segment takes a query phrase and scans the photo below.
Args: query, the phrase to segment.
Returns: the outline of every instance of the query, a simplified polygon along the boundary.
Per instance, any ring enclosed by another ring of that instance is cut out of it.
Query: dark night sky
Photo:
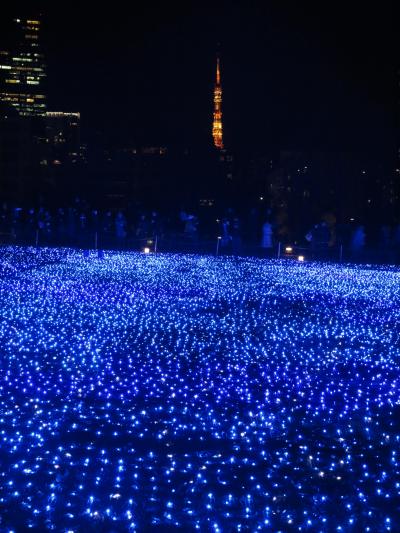
[[[393,2],[385,1],[368,8],[367,2],[265,1],[255,2],[182,3],[110,2],[103,8],[97,2],[95,8],[82,1],[81,5],[62,2],[29,2],[30,10],[37,5],[44,15],[45,27],[43,34],[48,70],[49,109],[81,111],[83,124],[89,138],[97,131],[105,134],[108,139],[123,144],[155,143],[193,145],[210,141],[213,84],[216,44],[220,41],[224,97],[224,121],[226,145],[233,147],[254,148],[263,152],[272,146],[359,149],[392,147],[395,128],[398,49]],[[2,17],[24,12],[17,2]]]

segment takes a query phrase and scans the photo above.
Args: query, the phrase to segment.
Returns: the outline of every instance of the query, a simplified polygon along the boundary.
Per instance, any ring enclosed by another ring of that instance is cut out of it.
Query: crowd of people
[[[3,238],[13,239],[17,241],[27,241],[38,238],[48,244],[63,244],[89,246],[92,239],[97,235],[115,242],[118,247],[127,244],[127,240],[150,238],[162,233],[161,218],[157,212],[143,213],[130,217],[122,210],[104,210],[92,209],[84,204],[77,203],[73,207],[65,208],[59,208],[52,210],[41,207],[37,209],[25,209],[18,207],[10,207],[4,203],[0,210],[0,233]]]
[[[294,244],[307,249],[316,254],[341,246],[355,254],[362,254],[365,249],[373,248],[382,251],[393,251],[397,256],[400,251],[400,225],[383,225],[376,227],[373,235],[367,231],[365,226],[359,223],[343,224],[322,220],[305,232],[295,235],[274,221],[272,213],[263,214],[252,210],[246,215],[239,216],[233,209],[224,210],[223,216],[215,217],[215,213],[201,216],[184,209],[177,210],[166,214],[155,210],[146,210],[137,208],[109,210],[100,210],[92,208],[83,201],[76,200],[73,206],[67,208],[61,207],[52,210],[42,207],[28,209],[9,205],[4,202],[0,207],[0,243],[8,243],[60,245],[91,247],[95,244],[119,248],[137,248],[143,241],[156,238],[194,245],[201,242],[212,241],[219,237],[221,252],[240,253],[245,246],[256,248],[262,253],[272,253],[279,244]]]

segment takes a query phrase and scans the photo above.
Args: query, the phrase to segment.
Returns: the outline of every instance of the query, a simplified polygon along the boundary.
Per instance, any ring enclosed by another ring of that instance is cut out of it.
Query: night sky
[[[212,95],[216,52],[219,43],[222,71],[225,142],[227,147],[265,152],[273,148],[296,148],[362,150],[395,150],[398,50],[393,1],[385,1],[372,7],[360,2],[280,1],[220,2],[215,6],[202,2],[171,3],[109,2],[106,7],[60,2],[28,2],[32,12],[35,5],[45,18],[42,40],[48,66],[48,109],[81,111],[84,136],[90,140],[103,138],[119,145],[157,144],[187,146],[198,146],[211,142]],[[3,12],[2,19],[23,13],[24,5],[16,3]]]

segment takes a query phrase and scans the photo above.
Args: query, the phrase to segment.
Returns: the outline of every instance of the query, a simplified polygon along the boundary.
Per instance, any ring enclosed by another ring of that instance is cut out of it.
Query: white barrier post
[[[217,257],[219,254],[219,248],[221,237],[217,237],[216,255]]]

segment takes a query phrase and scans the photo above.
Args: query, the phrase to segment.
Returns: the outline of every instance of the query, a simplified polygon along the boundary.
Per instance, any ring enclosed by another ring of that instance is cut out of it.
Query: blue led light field
[[[330,531],[357,532],[400,531],[400,271],[395,269],[187,255],[106,254],[103,259],[64,249],[40,250],[8,247],[0,249],[0,531],[161,531],[170,530],[193,531]]]

